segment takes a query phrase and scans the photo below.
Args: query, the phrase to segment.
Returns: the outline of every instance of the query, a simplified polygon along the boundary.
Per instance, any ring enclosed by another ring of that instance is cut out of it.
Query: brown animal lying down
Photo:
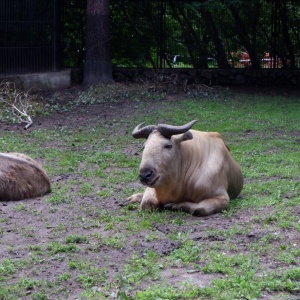
[[[49,192],[51,187],[50,180],[46,173],[40,165],[35,161],[29,157],[23,154],[19,153],[0,153],[0,201],[19,200],[41,196]]]
[[[140,181],[147,187],[144,193],[135,194],[128,198],[123,205],[130,203],[139,202],[142,209],[166,209],[181,210],[196,216],[203,216],[218,212],[226,208],[230,198],[234,198],[239,195],[243,187],[243,176],[240,168],[231,155],[229,149],[226,145],[220,134],[216,132],[203,132],[189,129],[195,124],[196,120],[182,126],[174,126],[165,124],[151,125],[144,127],[140,124],[133,130],[133,137],[146,139],[139,172]]]

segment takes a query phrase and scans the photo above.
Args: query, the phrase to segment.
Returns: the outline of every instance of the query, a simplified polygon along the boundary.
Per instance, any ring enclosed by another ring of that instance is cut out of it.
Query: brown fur
[[[50,180],[43,168],[34,160],[24,154],[18,153],[0,153],[0,201],[19,200],[41,196],[49,192],[51,187]]]
[[[243,187],[243,176],[240,168],[231,155],[220,134],[215,132],[204,132],[191,130],[183,134],[173,136],[169,139],[164,137],[155,129],[149,136],[146,141],[140,168],[140,176],[143,182],[147,187],[144,193],[135,194],[127,199],[127,203],[134,202],[141,202],[141,209],[156,209],[164,207],[168,209],[178,210],[182,210],[197,216],[208,215],[222,210],[228,205],[229,199],[237,197],[240,193]]]

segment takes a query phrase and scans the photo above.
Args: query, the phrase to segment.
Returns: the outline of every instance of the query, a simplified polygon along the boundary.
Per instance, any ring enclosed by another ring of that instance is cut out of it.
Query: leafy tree
[[[85,55],[86,39],[86,34],[87,30],[86,25],[86,9],[87,5],[86,0],[63,0],[62,3],[62,12],[63,10],[62,19],[63,47],[63,57],[65,66],[74,68],[79,67],[83,67]]]
[[[220,68],[241,67],[241,56],[244,52],[249,58],[248,67],[256,68],[267,67],[279,67],[292,68],[299,67],[300,57],[300,34],[298,29],[300,25],[300,7],[299,2],[290,0],[281,1],[257,0],[203,0],[186,1],[126,0],[110,0],[111,16],[109,25],[109,0],[102,0],[88,1],[88,10],[86,15],[83,3],[88,0],[64,0],[64,16],[65,40],[64,38],[65,60],[68,66],[80,66],[86,50],[85,73],[85,83],[88,78],[97,78],[94,82],[111,82],[111,63],[117,67],[148,67],[152,68],[167,67],[186,67],[201,68],[216,67]],[[266,54],[273,58],[272,62],[262,62]],[[88,18],[87,23],[88,29],[86,38],[85,31],[85,14]],[[95,74],[87,78],[87,74]]]

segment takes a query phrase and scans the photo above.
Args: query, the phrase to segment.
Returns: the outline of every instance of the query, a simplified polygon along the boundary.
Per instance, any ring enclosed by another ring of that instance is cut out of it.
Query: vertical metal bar
[[[163,1],[162,6],[163,11],[162,22],[162,27],[163,33],[162,38],[163,36],[162,49],[162,68],[165,68],[166,66],[166,1]]]
[[[161,2],[162,4],[161,0],[156,3],[157,15],[157,20],[158,36],[157,41],[158,43],[157,48],[158,46],[157,57],[156,62],[157,68],[161,68],[161,46],[162,38],[161,23],[162,25],[161,19],[162,17]]]
[[[166,53],[165,45],[166,41],[165,40],[166,33],[165,32],[165,20],[166,6],[166,2],[165,0],[161,0],[160,2],[159,13],[159,68],[164,68],[165,66],[165,51]]]
[[[157,63],[157,68],[162,68],[162,51],[163,33],[163,0],[159,0],[156,6],[157,8],[157,21],[158,31],[157,44],[158,42],[157,48],[158,46],[157,60],[156,65]]]
[[[56,37],[57,18],[56,13],[57,15],[57,4],[56,0],[52,0],[52,15],[53,13],[52,20],[52,71],[56,71],[57,69],[57,35]]]
[[[272,62],[271,67],[274,68],[278,68],[278,63],[279,55],[278,57],[279,51],[279,15],[278,17],[279,12],[279,8],[278,1],[276,0],[274,0],[272,4],[272,43],[271,47],[272,51]]]
[[[159,37],[159,68],[162,68],[163,66],[163,59],[162,61],[163,51],[162,47],[163,41],[163,0],[160,1],[159,14],[159,32],[160,30]]]
[[[56,71],[59,69],[60,65],[60,21],[61,5],[61,1],[56,0],[52,0],[53,2],[53,13],[52,34],[52,54],[53,52],[52,59],[52,71]]]

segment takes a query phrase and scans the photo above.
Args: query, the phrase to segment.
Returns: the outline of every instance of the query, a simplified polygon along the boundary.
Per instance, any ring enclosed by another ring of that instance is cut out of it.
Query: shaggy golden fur
[[[142,209],[155,209],[164,208],[183,211],[198,216],[208,215],[222,210],[228,205],[230,198],[234,198],[238,196],[243,187],[243,176],[240,168],[231,155],[220,134],[215,132],[204,132],[193,130],[188,131],[184,134],[174,135],[170,138],[166,138],[157,130],[153,130],[150,134],[145,143],[140,170],[140,176],[141,180],[147,187],[144,193],[135,194],[127,199],[127,203],[140,202]]]

